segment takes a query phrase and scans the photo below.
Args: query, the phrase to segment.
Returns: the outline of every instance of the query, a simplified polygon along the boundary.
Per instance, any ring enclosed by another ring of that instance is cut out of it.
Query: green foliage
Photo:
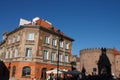
[[[77,65],[76,64],[76,63],[77,62],[73,61],[69,63],[73,66]]]

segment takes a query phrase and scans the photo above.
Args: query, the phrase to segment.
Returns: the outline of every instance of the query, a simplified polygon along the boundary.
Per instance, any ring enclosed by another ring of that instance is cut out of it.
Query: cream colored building
[[[78,72],[79,70],[80,72],[80,57],[79,57],[76,55],[72,55],[71,62],[75,62],[77,64],[75,65],[74,66]]]
[[[58,62],[58,52],[59,54],[59,68],[64,69],[71,69],[70,61],[72,54],[72,43],[74,40],[66,35],[58,29],[54,27],[51,23],[42,19],[36,18],[34,18],[32,22],[22,19],[20,21],[20,26],[16,29],[8,33],[4,33],[3,36],[3,40],[0,44],[0,51],[1,59],[3,59],[6,64],[6,66],[10,68],[10,78],[13,78],[21,80],[30,80],[35,77],[40,80],[40,78],[46,79],[46,71],[52,69],[57,68]],[[63,40],[60,39],[62,38]]]

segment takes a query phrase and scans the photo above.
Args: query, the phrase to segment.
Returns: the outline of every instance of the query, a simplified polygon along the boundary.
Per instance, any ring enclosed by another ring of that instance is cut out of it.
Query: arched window
[[[41,73],[41,78],[44,80],[46,79],[46,74],[47,68],[42,68]]]
[[[31,72],[31,70],[29,66],[25,66],[24,68],[23,66],[22,72],[22,76],[30,76]]]
[[[12,73],[12,77],[15,77],[16,67],[17,66],[13,66]]]

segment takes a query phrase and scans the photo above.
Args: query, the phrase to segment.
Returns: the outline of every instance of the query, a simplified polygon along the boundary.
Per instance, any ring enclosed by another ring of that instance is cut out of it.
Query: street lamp
[[[9,78],[10,78],[10,74],[11,70],[12,59],[10,59],[10,61],[8,65],[9,74]]]
[[[60,30],[58,30],[58,54],[57,59],[58,57],[57,64],[57,79],[59,79],[59,54],[60,50],[59,52],[60,46],[60,42],[64,41],[63,40],[62,33],[61,35]]]

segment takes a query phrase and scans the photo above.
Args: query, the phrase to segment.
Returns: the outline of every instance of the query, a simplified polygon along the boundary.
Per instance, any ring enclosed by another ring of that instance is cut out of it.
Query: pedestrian
[[[36,77],[34,77],[33,80],[36,80]]]

